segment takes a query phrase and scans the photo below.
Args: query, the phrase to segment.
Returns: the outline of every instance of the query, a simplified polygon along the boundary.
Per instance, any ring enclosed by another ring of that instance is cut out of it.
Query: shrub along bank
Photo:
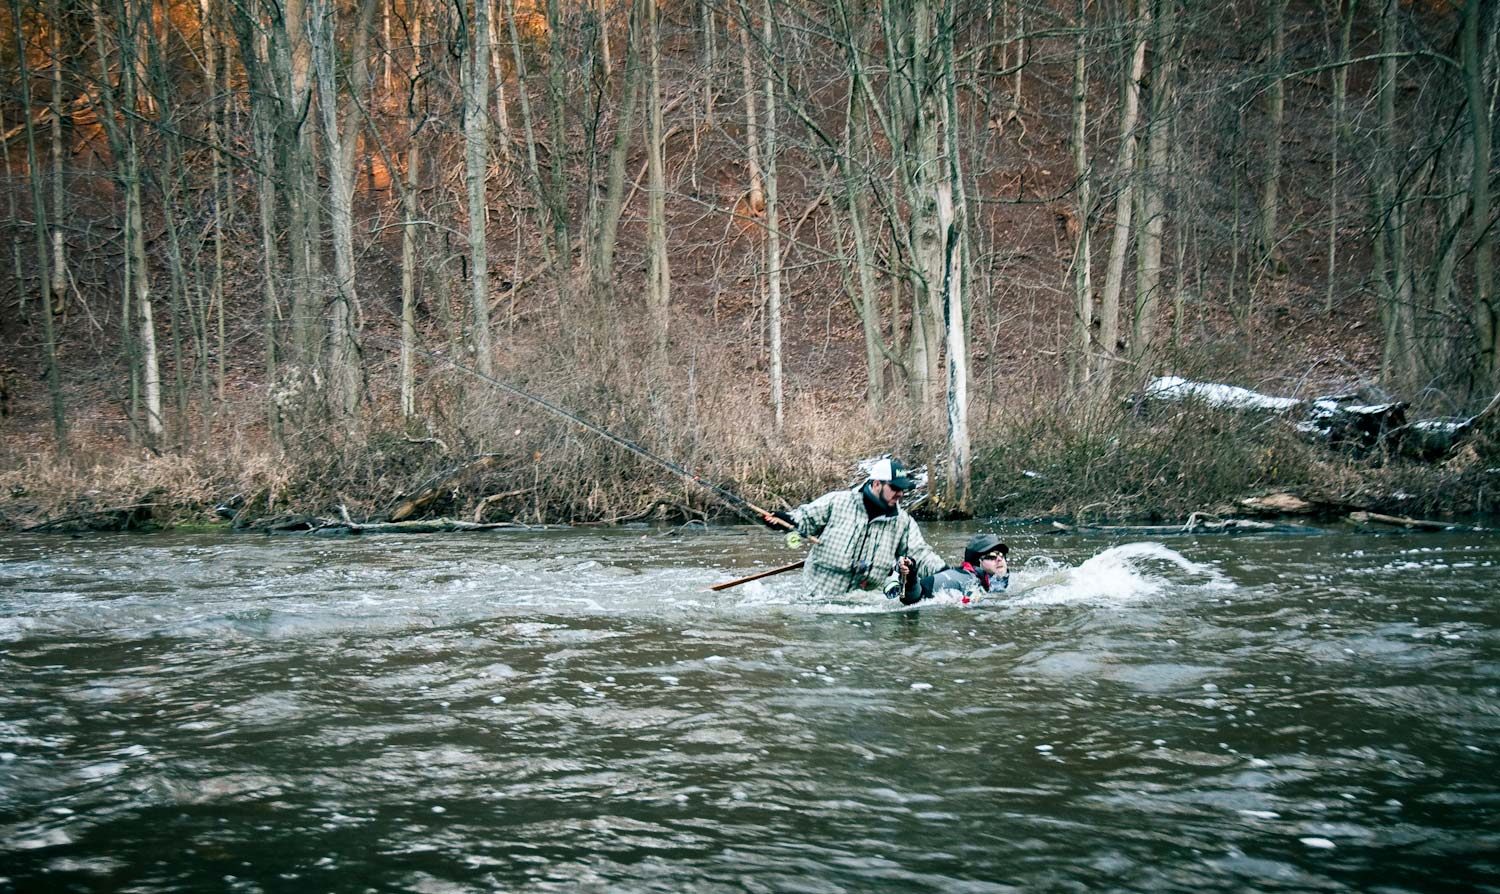
[[[190,449],[162,456],[124,448],[24,457],[0,472],[0,527],[9,530],[111,530],[196,525],[263,527],[303,517],[340,518],[360,522],[443,517],[482,523],[554,524],[704,521],[729,524],[744,520],[712,492],[578,428],[547,420],[496,436],[459,423],[438,434],[379,418],[360,431],[336,436],[329,431],[281,449],[241,439],[215,449]],[[1194,512],[1239,515],[1243,498],[1274,492],[1294,492],[1328,515],[1360,509],[1389,514],[1441,518],[1491,516],[1500,510],[1500,472],[1494,433],[1480,432],[1447,457],[1428,464],[1387,456],[1377,449],[1359,457],[1337,452],[1304,439],[1282,420],[1255,419],[1185,405],[1166,412],[1062,413],[1054,409],[1011,412],[1007,425],[976,434],[971,514],[983,518],[1053,518],[1078,522],[1182,520]],[[930,462],[909,432],[872,432],[867,425],[860,433],[804,432],[810,440],[745,437],[719,444],[690,433],[641,440],[649,450],[762,507],[780,508],[855,481],[854,460],[890,449],[914,463]],[[938,500],[929,501],[918,514],[954,514]],[[934,461],[933,491],[941,493],[943,468]]]

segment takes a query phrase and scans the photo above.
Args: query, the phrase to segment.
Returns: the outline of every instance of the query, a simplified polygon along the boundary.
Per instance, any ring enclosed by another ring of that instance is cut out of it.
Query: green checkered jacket
[[[909,556],[915,562],[917,575],[935,574],[946,565],[926,543],[915,521],[902,509],[894,515],[869,518],[864,505],[861,488],[833,491],[790,512],[802,536],[816,536],[819,542],[810,550],[803,572],[804,587],[810,595],[821,597],[839,595],[858,589],[883,589],[899,580],[894,567],[899,556]],[[856,573],[856,563],[868,570]]]

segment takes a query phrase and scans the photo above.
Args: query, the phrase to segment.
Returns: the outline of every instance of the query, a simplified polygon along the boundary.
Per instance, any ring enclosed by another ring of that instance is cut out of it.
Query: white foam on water
[[[1205,590],[1234,590],[1235,584],[1213,565],[1194,562],[1159,542],[1135,542],[1109,548],[1089,558],[1076,567],[1061,566],[1046,560],[1034,560],[1012,578],[1010,605],[1092,604],[1124,604],[1142,601],[1162,594],[1172,587],[1187,586]]]

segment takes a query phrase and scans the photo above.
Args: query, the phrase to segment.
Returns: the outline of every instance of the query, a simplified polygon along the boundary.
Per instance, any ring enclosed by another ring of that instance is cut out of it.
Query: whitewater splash
[[[1190,587],[1207,590],[1230,590],[1235,584],[1213,565],[1194,562],[1159,542],[1136,542],[1108,548],[1074,567],[1062,566],[1044,557],[1033,558],[1017,573],[1013,573],[1007,602],[1017,605],[1088,604],[1116,604],[1140,601],[1157,596],[1174,587]]]
[[[1214,565],[1195,562],[1158,542],[1140,542],[1111,547],[1073,567],[1044,556],[1033,556],[1020,568],[1012,571],[1010,586],[1005,593],[981,597],[965,604],[960,594],[940,595],[911,607],[877,593],[854,592],[832,599],[790,596],[784,585],[749,584],[741,595],[740,608],[798,607],[817,614],[858,614],[908,611],[914,608],[926,610],[947,607],[965,609],[1075,604],[1118,605],[1148,600],[1172,590],[1189,589],[1222,591],[1234,589],[1235,584]]]

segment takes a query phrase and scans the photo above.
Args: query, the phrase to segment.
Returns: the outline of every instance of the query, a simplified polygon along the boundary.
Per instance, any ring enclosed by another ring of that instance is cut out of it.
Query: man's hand
[[[778,531],[795,530],[797,526],[795,521],[789,513],[783,510],[779,510],[762,516],[762,521],[767,527]]]

